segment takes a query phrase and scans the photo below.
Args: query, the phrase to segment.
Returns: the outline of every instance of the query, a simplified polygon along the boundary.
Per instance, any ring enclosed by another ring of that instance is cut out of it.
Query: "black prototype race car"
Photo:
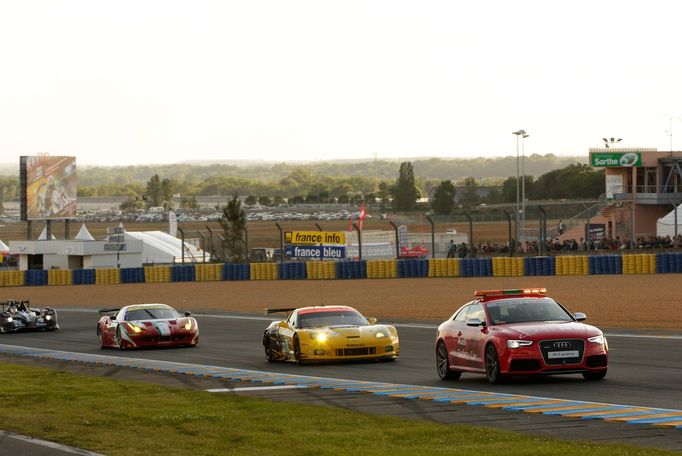
[[[40,308],[30,308],[28,300],[9,300],[4,302],[0,302],[0,333],[5,333],[29,330],[45,330],[52,331],[59,328],[56,311],[50,307]]]

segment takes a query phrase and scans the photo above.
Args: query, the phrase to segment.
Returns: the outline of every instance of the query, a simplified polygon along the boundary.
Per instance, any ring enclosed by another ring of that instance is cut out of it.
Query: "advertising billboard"
[[[76,198],[77,194],[76,173],[76,157],[66,156],[24,156],[20,157],[21,211],[21,220],[69,219],[76,217]]]
[[[626,167],[641,166],[642,162],[641,153],[636,152],[618,153],[615,152],[611,153],[598,153],[594,152],[590,154],[591,162],[591,166],[596,167]]]

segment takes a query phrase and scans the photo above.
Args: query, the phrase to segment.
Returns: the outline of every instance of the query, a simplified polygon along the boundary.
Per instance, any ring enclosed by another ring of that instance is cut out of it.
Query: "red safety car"
[[[199,330],[196,320],[190,316],[190,312],[185,312],[183,316],[173,308],[165,304],[141,304],[126,306],[119,309],[103,309],[99,311],[102,316],[97,326],[97,335],[102,348],[109,347],[122,349],[145,347],[189,346],[196,346],[199,340]]]
[[[581,373],[586,380],[600,380],[606,376],[608,361],[608,346],[602,331],[595,327],[582,323],[586,318],[585,314],[578,312],[573,315],[555,300],[547,296],[544,288],[476,291],[473,300],[460,307],[450,318],[439,326],[436,339],[437,372],[441,379],[458,379],[463,372],[485,373],[490,383],[498,383],[512,375],[558,374]]]

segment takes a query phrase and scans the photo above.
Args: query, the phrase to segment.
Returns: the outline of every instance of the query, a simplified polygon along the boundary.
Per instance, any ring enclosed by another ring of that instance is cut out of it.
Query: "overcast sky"
[[[317,0],[133,1],[0,0],[0,163],[18,162],[19,155],[76,155],[80,164],[113,164],[166,163],[206,159],[322,160],[343,158],[454,157],[516,155],[515,130],[524,129],[530,134],[525,143],[525,154],[587,155],[588,147],[600,147],[604,136],[623,137],[622,147],[656,147],[662,150],[682,150],[682,59],[680,31],[682,3],[671,0],[639,2],[599,0],[565,2],[509,0],[479,1]]]

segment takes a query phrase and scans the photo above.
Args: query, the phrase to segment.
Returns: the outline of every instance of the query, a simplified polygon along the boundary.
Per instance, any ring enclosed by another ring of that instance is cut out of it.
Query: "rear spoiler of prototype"
[[[120,308],[116,308],[114,309],[99,309],[98,312],[100,315],[108,313],[112,313],[117,312],[121,309]]]
[[[265,311],[265,316],[268,316],[274,313],[288,313],[292,312],[297,309],[295,308],[266,308]]]
[[[7,308],[12,305],[16,305],[23,304],[27,306],[25,307],[29,307],[29,300],[17,300],[11,299],[6,301],[0,302],[0,306],[2,306],[2,308],[3,312]]]

